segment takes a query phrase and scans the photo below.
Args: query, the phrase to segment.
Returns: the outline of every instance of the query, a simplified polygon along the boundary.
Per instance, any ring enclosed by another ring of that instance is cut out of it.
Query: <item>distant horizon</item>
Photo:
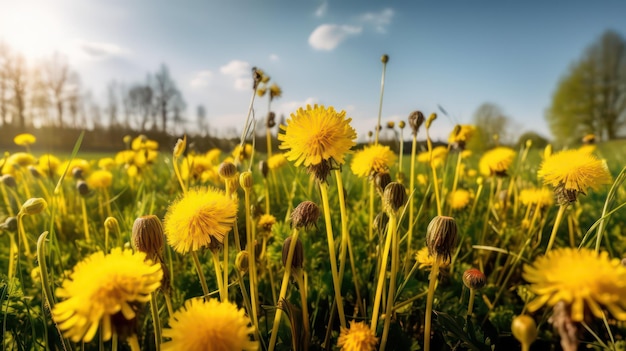
[[[61,0],[53,2],[38,0],[13,1],[0,0],[3,10],[0,14],[0,39],[33,63],[59,52],[67,57],[71,68],[80,74],[82,86],[102,108],[106,99],[106,87],[112,80],[129,86],[144,81],[147,74],[156,71],[162,63],[167,65],[187,104],[188,130],[194,130],[196,106],[206,106],[208,123],[221,134],[232,128],[242,131],[251,92],[250,70],[254,65],[264,70],[283,91],[283,96],[272,103],[272,110],[286,118],[299,107],[311,103],[331,105],[351,116],[360,141],[367,141],[367,131],[374,129],[377,119],[383,54],[389,54],[381,122],[405,120],[412,111],[421,110],[425,114],[438,113],[439,119],[433,124],[432,136],[444,141],[456,123],[470,124],[474,113],[482,103],[493,103],[515,122],[517,135],[530,130],[552,139],[544,114],[558,83],[568,69],[604,31],[612,29],[624,36],[626,32],[626,3],[612,0],[596,4],[578,0],[564,4],[548,2],[503,3],[492,0],[466,2],[449,1],[442,4],[408,3],[400,1],[318,1],[295,3],[284,0],[258,2],[246,0],[214,3],[191,1],[175,4],[164,0],[121,3],[98,1]],[[256,116],[266,116],[268,102],[266,97],[258,99],[255,105]],[[437,107],[442,106],[451,116],[444,116]]]

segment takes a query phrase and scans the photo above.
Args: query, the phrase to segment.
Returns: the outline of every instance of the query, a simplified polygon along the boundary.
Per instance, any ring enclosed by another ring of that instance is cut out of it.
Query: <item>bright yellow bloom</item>
[[[562,187],[566,190],[579,192],[584,194],[588,188],[597,189],[602,185],[611,183],[612,179],[606,164],[591,154],[577,150],[565,150],[552,155],[543,161],[538,172],[538,176],[543,179],[544,184],[556,187]]]
[[[579,151],[584,152],[591,154],[596,150],[596,145],[594,144],[585,144],[578,148]]]
[[[448,202],[452,209],[456,210],[461,209],[465,207],[470,203],[471,195],[469,191],[462,189],[458,189],[448,194]]]
[[[274,83],[269,88],[270,98],[272,99],[277,98],[282,96],[282,92],[281,88],[278,85]]]
[[[479,170],[481,174],[485,176],[500,175],[505,175],[516,154],[513,149],[506,147],[497,147],[488,151],[482,156],[479,162]]]
[[[45,154],[40,156],[38,162],[38,167],[41,172],[50,176],[55,173],[61,162],[57,157],[51,154]]]
[[[83,159],[74,158],[70,161],[64,161],[57,169],[60,175],[67,169],[67,173],[71,176],[73,171],[76,169],[80,169],[84,175],[88,174],[90,170],[90,165],[88,161]],[[68,166],[69,163],[69,168]]]
[[[378,343],[378,339],[368,326],[363,322],[358,322],[351,321],[349,329],[342,326],[341,331],[337,345],[341,347],[341,351],[371,351],[375,350]]]
[[[87,183],[90,188],[106,188],[112,185],[113,176],[111,172],[104,170],[97,170],[92,172],[87,179]]]
[[[145,254],[140,252],[134,253],[130,250],[123,250],[115,247],[108,256],[101,252],[94,253],[76,265],[73,272],[56,291],[56,296],[67,299],[56,304],[52,312],[53,318],[64,335],[75,342],[83,341],[88,342],[92,340],[101,322],[103,340],[109,340],[112,335],[115,321],[120,319],[131,320],[135,318],[141,304],[150,300],[150,293],[154,291],[160,286],[163,273],[160,264],[155,264],[150,261],[144,262]]]
[[[163,329],[163,336],[172,340],[161,344],[161,351],[177,351],[181,350],[190,351],[225,350],[258,350],[258,344],[250,339],[255,330],[243,309],[238,309],[236,305],[230,302],[220,302],[214,298],[205,302],[200,299],[193,299],[187,301],[183,307],[172,315],[169,320],[169,328]]]
[[[285,134],[278,134],[278,140],[282,142],[278,147],[283,150],[288,150],[285,155],[289,161],[295,161],[295,165],[314,166],[331,159],[338,164],[343,164],[345,155],[355,145],[356,133],[350,124],[351,118],[345,118],[345,111],[336,112],[332,106],[327,108],[317,105],[311,106],[307,105],[306,109],[300,108],[294,113],[292,113],[285,126],[279,126]]]
[[[131,145],[131,149],[136,151],[143,150],[158,150],[159,145],[156,141],[148,139],[145,135],[140,135],[135,138],[132,141]]]
[[[474,125],[456,125],[452,132],[450,134],[448,139],[448,143],[451,144],[462,145],[461,149],[464,148],[465,144],[474,134],[476,129]]]
[[[448,148],[444,146],[438,146],[432,149],[432,161],[434,167],[438,167],[443,165],[448,155]],[[420,153],[416,156],[418,162],[425,163],[429,163],[431,159],[430,151],[425,151]]]
[[[267,160],[268,168],[271,170],[275,170],[282,167],[283,166],[287,163],[287,160],[284,153],[278,153],[273,155]]]
[[[115,164],[116,164],[114,159],[110,157],[106,157],[101,159],[98,161],[98,167],[104,170],[111,171],[113,168],[114,170]]]
[[[129,150],[125,150],[118,152],[115,156],[115,162],[119,165],[128,165],[133,164],[135,156],[135,151]]]
[[[18,135],[14,137],[14,143],[19,146],[28,146],[34,144],[36,141],[36,137],[33,135],[29,133],[24,133]]]
[[[2,174],[10,174],[16,177],[18,169],[26,167],[30,165],[34,165],[36,162],[35,158],[32,154],[24,152],[17,152],[5,158],[2,169]]]
[[[525,265],[523,275],[524,279],[531,284],[529,290],[538,296],[527,305],[530,312],[535,311],[546,304],[552,306],[561,301],[571,307],[571,317],[573,321],[584,321],[585,306],[598,318],[602,318],[603,314],[602,309],[606,308],[617,320],[626,320],[626,269],[617,258],[610,259],[607,252],[599,253],[589,249],[560,248],[549,251],[545,256],[541,256],[534,261],[532,265]]]
[[[200,248],[209,246],[214,247],[222,244],[225,236],[231,229],[236,219],[237,209],[237,203],[222,191],[214,188],[196,188],[190,190],[183,196],[170,205],[165,216],[164,223],[165,232],[169,244],[178,252],[183,254],[189,251],[196,251]]]
[[[360,150],[355,153],[351,163],[351,169],[353,173],[359,177],[366,177],[376,173],[387,171],[395,163],[397,158],[394,152],[387,146],[377,144],[375,145],[368,146]]]
[[[525,189],[520,192],[519,199],[522,204],[526,206],[531,205],[535,206],[538,205],[542,207],[552,205],[554,202],[554,192],[549,190],[545,188],[535,188],[533,189]]]
[[[435,258],[434,256],[430,255],[428,247],[424,247],[418,251],[415,255],[416,260],[419,264],[418,268],[421,269],[425,268],[430,267],[434,264]],[[446,259],[440,262],[440,267],[447,267],[450,263],[450,258],[446,257]]]
[[[259,219],[257,224],[259,228],[263,229],[264,231],[269,232],[273,229],[272,228],[276,223],[276,219],[273,215],[267,214],[263,214]]]
[[[232,155],[234,159],[239,161],[240,162],[242,161],[250,158],[252,154],[253,149],[251,144],[245,144],[242,149],[242,147],[239,143],[234,149],[232,153]]]

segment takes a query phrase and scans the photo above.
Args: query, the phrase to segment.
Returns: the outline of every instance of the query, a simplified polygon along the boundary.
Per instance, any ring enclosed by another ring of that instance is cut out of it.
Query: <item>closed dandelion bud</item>
[[[241,274],[244,274],[248,272],[249,266],[249,255],[248,251],[240,251],[236,256],[235,261],[235,265],[238,270]]]
[[[427,228],[426,239],[426,243],[430,256],[439,256],[445,260],[451,259],[452,250],[455,248],[457,240],[457,234],[458,228],[455,220],[453,217],[445,216],[437,216],[432,219]]]
[[[304,256],[303,251],[303,247],[302,243],[298,237],[294,250],[291,264],[292,268],[299,269],[303,267]],[[286,266],[289,248],[291,244],[292,236],[285,239],[282,249],[282,260],[283,266]]]
[[[389,61],[389,56],[387,54],[383,54],[381,58],[381,62],[385,64]]]
[[[20,213],[27,215],[33,215],[38,214],[45,210],[47,206],[47,202],[42,198],[30,198],[24,202],[21,208]]]
[[[383,236],[386,230],[389,219],[388,215],[384,212],[379,212],[381,213],[378,213],[374,220],[373,224],[375,229],[378,231],[379,235]]]
[[[1,179],[3,184],[8,187],[14,188],[17,186],[16,181],[14,177],[8,174],[4,174],[6,175],[2,175]]]
[[[184,136],[183,139],[178,139],[174,147],[173,153],[174,155],[174,157],[178,158],[182,156],[186,149],[186,136]]]
[[[116,218],[112,217],[107,217],[104,222],[104,226],[106,231],[117,234],[120,233],[120,229],[118,220]]]
[[[11,217],[7,217],[4,223],[1,224],[2,229],[5,229],[9,231],[10,232],[16,232],[18,227],[18,225],[17,218],[12,216]]]
[[[407,124],[403,121],[399,121],[398,125],[399,129],[404,129],[406,125]]]
[[[375,179],[374,177],[376,187],[378,191],[382,194],[387,185],[392,181],[390,174],[386,172],[379,172],[375,174]]]
[[[265,179],[267,176],[269,171],[269,167],[267,162],[265,161],[260,161],[259,164],[259,170]]]
[[[393,129],[395,127],[395,123],[393,121],[389,121],[387,124],[387,128],[389,129]]]
[[[383,198],[384,208],[388,211],[392,211],[393,214],[397,213],[407,201],[406,188],[401,184],[397,182],[391,182],[386,186],[384,191]]]
[[[156,262],[157,261],[162,262],[163,260],[162,256],[165,243],[165,239],[162,224],[159,218],[154,215],[145,215],[136,219],[132,227],[131,242],[134,249],[146,253],[146,257]]]
[[[252,172],[250,171],[243,171],[239,177],[240,185],[244,191],[248,191],[252,189],[253,185],[253,179]]]
[[[36,167],[31,165],[31,166],[28,167],[28,169],[31,175],[35,178],[39,178],[41,177],[41,173],[38,171]]]
[[[373,136],[373,132],[372,131],[368,131],[368,138],[372,138]]]
[[[419,129],[424,122],[425,118],[422,112],[420,111],[413,111],[408,117],[410,128],[411,126],[412,132],[415,136],[418,133]]]
[[[511,325],[511,329],[512,333],[517,340],[523,345],[529,346],[531,344],[536,340],[538,332],[537,331],[537,327],[534,319],[527,315],[521,315],[514,318]]]
[[[72,175],[74,179],[78,180],[82,180],[83,178],[83,171],[81,168],[77,167],[76,167],[72,169]]]
[[[466,287],[476,290],[480,289],[486,285],[486,276],[479,270],[475,268],[470,268],[463,273],[462,280]]]
[[[526,148],[530,148],[532,145],[532,141],[531,139],[527,139],[525,144]]]
[[[89,194],[89,188],[86,182],[82,180],[79,180],[76,184],[76,188],[79,193],[81,196],[85,196]]]
[[[428,129],[429,129],[433,121],[437,118],[437,114],[435,113],[431,113],[426,121],[425,127]]]
[[[237,169],[233,162],[225,161],[220,164],[218,171],[218,174],[224,179],[231,179],[237,176]]]
[[[271,128],[275,126],[276,125],[275,120],[275,113],[273,112],[269,112],[268,115],[266,123],[266,127],[269,128]]]
[[[298,228],[304,227],[306,228],[315,225],[318,219],[320,212],[318,206],[314,203],[310,201],[304,201],[297,206],[292,213],[291,217],[292,225]]]

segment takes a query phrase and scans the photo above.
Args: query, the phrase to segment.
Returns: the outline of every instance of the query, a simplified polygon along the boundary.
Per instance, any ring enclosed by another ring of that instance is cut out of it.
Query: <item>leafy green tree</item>
[[[472,123],[476,128],[475,134],[470,140],[467,147],[474,150],[483,150],[488,149],[500,144],[511,144],[513,141],[510,134],[511,120],[498,105],[491,103],[484,103],[478,107],[473,116]]]
[[[607,31],[594,43],[588,48],[580,59],[570,66],[568,73],[560,81],[553,95],[552,103],[546,114],[546,118],[552,133],[558,143],[569,144],[580,139],[584,134],[593,133],[599,138],[608,140],[617,138],[626,124],[626,41],[617,33],[613,31]]]

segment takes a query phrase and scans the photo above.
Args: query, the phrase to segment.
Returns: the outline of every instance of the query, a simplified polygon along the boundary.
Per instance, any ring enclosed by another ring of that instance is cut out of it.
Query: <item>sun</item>
[[[63,30],[63,23],[58,15],[56,9],[50,6],[48,2],[40,1],[29,1],[19,2],[15,1],[5,3],[0,14],[0,43],[5,43],[12,52],[20,54],[29,60],[35,60],[50,55],[55,51],[60,49],[64,41]]]

